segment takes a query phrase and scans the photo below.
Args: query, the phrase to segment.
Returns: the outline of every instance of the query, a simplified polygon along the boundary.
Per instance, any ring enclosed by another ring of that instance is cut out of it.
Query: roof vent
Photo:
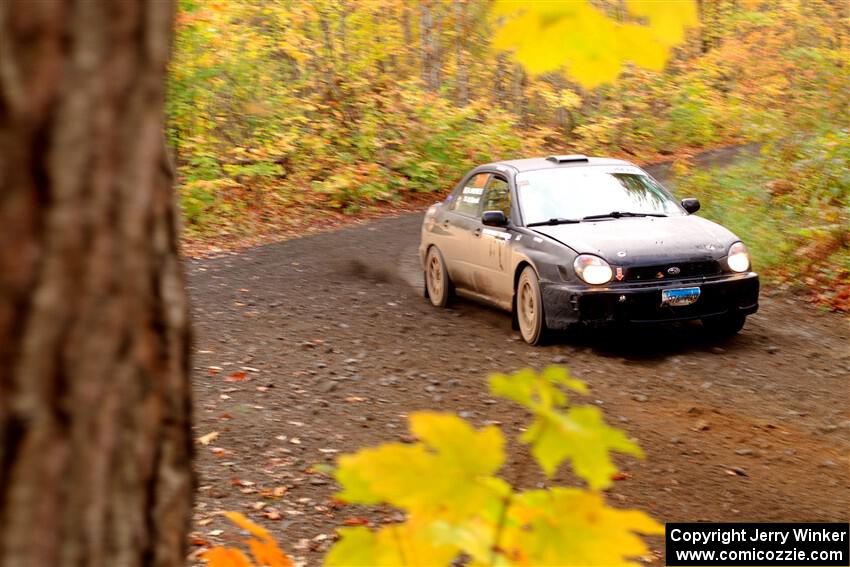
[[[549,161],[556,163],[583,162],[590,162],[587,156],[579,154],[572,154],[570,155],[553,155],[546,158]]]

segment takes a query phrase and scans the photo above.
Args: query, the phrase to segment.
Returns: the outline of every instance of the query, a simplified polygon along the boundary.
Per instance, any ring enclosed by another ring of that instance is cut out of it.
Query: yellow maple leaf
[[[562,386],[579,393],[588,393],[587,387],[582,381],[570,377],[566,368],[555,366],[546,367],[540,374],[530,369],[519,370],[511,375],[499,374],[490,375],[489,382],[490,389],[493,394],[516,402],[536,413],[540,408],[550,409],[554,407],[563,407],[568,403],[568,398],[558,386]]]
[[[632,441],[620,430],[605,425],[600,409],[593,406],[578,406],[570,409],[564,413],[548,410],[540,411],[529,428],[520,438],[530,445],[532,454],[548,476],[552,476],[560,464],[566,459],[570,459],[575,473],[587,481],[592,489],[603,489],[611,485],[611,477],[617,470],[610,457],[610,451],[615,450],[640,457],[644,456],[637,444]]]
[[[491,426],[477,431],[462,419],[452,414],[421,412],[410,416],[411,431],[423,440],[413,445],[391,443],[340,457],[336,477],[343,488],[339,495],[342,500],[363,504],[387,503],[416,514],[427,515],[445,513],[458,518],[497,502],[506,484],[491,476],[499,470],[504,460],[504,439],[499,429]]]
[[[554,488],[528,492],[518,495],[510,509],[508,526],[502,535],[501,545],[504,555],[518,559],[517,563],[531,565],[637,565],[629,559],[646,555],[649,549],[639,535],[664,534],[663,526],[639,510],[621,510],[607,506],[601,494],[573,488]]]
[[[340,539],[329,551],[324,560],[324,566],[413,566],[430,567],[448,565],[458,554],[458,549],[454,546],[435,543],[427,523],[410,520],[404,523],[385,526],[374,532],[364,527],[339,528]]]

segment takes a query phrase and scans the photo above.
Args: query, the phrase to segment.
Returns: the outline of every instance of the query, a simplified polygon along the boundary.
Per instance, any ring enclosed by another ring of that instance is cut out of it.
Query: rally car
[[[444,201],[429,207],[422,226],[420,250],[426,295],[434,306],[445,307],[453,293],[491,304],[512,313],[514,325],[529,344],[539,344],[549,329],[565,329],[571,326],[622,323],[653,323],[699,319],[711,332],[730,335],[742,330],[746,316],[758,310],[759,276],[753,272],[746,245],[728,229],[693,214],[701,208],[698,199],[675,200],[663,186],[642,169],[626,161],[571,155],[494,162],[471,170]]]

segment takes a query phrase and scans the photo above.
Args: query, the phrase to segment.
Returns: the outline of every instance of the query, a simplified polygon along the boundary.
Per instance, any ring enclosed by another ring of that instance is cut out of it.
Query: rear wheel
[[[746,316],[736,313],[717,317],[707,318],[702,320],[703,327],[709,334],[720,337],[726,337],[736,335],[741,331],[745,324]]]
[[[437,307],[446,307],[450,296],[451,289],[451,285],[445,263],[441,254],[437,248],[433,246],[427,252],[425,266],[425,284],[428,297],[433,305]]]
[[[537,276],[533,268],[527,266],[522,272],[518,281],[516,293],[516,316],[521,335],[526,342],[532,345],[537,345],[541,343],[546,333],[546,328],[543,310],[542,297]]]

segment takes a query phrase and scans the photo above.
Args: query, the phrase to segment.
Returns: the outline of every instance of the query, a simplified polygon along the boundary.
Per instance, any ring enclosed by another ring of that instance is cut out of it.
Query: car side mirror
[[[686,198],[681,200],[681,204],[688,214],[692,214],[697,212],[700,208],[700,201],[696,198]]]
[[[507,225],[507,219],[503,211],[497,210],[492,210],[490,211],[485,211],[482,215],[482,223],[487,226],[495,226],[499,227]]]

